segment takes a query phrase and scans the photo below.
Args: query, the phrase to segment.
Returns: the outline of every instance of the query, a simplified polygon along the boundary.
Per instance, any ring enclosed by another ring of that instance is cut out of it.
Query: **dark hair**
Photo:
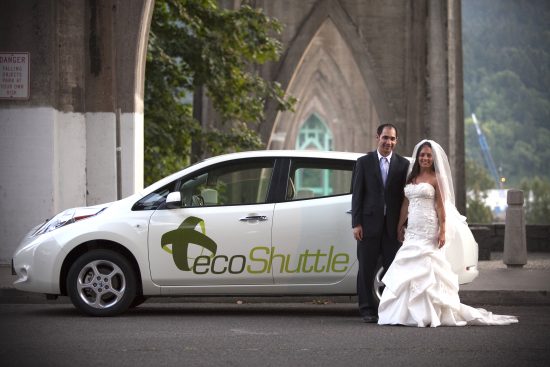
[[[433,153],[433,149],[430,143],[431,142],[426,141],[418,147],[418,148],[412,170],[407,179],[406,184],[412,183],[415,178],[419,175],[420,171],[419,160],[419,156],[422,149],[427,146],[431,148]],[[435,166],[433,162],[432,165],[432,170],[435,171]]]
[[[398,137],[398,131],[397,127],[392,124],[388,123],[386,123],[378,126],[377,131],[377,135],[379,136],[381,135],[384,128],[390,128],[394,129],[396,133],[396,137]]]

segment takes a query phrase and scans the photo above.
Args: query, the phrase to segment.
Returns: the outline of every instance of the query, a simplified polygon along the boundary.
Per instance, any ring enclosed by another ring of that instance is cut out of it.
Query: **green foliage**
[[[269,61],[276,61],[280,55],[281,43],[271,35],[280,33],[281,25],[258,10],[245,5],[236,10],[220,9],[216,0],[156,0],[153,14],[147,56],[145,94],[145,183],[149,184],[166,175],[187,166],[191,161],[191,145],[195,146],[206,155],[218,154],[229,151],[257,149],[263,146],[253,127],[264,119],[264,107],[267,99],[275,99],[280,110],[292,109],[295,99],[286,97],[279,84],[264,81],[255,70],[257,66]],[[229,125],[221,130],[210,128],[205,130],[193,116],[190,94],[202,86],[205,90],[221,120]]]
[[[550,183],[548,180],[544,180],[537,176],[532,179],[526,179],[522,180],[520,187],[524,192],[527,222],[531,224],[548,224],[550,216]]]
[[[479,223],[477,224],[484,223],[482,224],[492,223],[493,221],[492,213],[489,207],[484,204],[483,200],[477,198],[467,197],[467,217],[468,223]]]
[[[494,181],[487,172],[482,166],[483,162],[477,162],[471,159],[467,158],[465,162],[465,167],[466,185],[468,189],[474,192],[476,196],[486,190],[493,189],[495,185]]]
[[[485,169],[476,162],[470,159],[466,159],[465,165],[466,181],[466,185],[469,191],[467,201],[467,218],[470,223],[493,223],[492,213],[489,207],[484,204],[484,200],[486,196],[485,191],[494,188],[494,182]]]
[[[500,175],[506,178],[505,188],[518,187],[524,178],[537,176],[546,184],[550,184],[550,171],[547,166],[550,160],[550,75],[550,3],[546,0],[506,0],[492,1],[462,0],[463,18],[464,88],[466,124],[465,131],[467,158],[483,163],[483,158],[475,128],[469,116],[474,112],[477,116]],[[550,216],[546,215],[546,223],[550,223]]]

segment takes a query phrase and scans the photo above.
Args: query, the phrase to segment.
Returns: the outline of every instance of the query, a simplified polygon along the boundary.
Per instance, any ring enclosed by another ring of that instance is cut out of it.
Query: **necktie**
[[[380,161],[380,165],[383,183],[384,187],[385,186],[387,178],[389,166],[389,163],[386,157],[382,157]]]

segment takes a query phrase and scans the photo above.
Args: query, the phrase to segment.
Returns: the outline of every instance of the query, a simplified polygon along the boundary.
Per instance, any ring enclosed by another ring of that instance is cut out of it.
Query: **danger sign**
[[[21,53],[0,53],[0,99],[29,99],[30,61],[30,53],[26,52]]]

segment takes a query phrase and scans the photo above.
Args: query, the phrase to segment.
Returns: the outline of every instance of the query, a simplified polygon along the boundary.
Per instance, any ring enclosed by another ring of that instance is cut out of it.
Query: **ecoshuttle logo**
[[[177,229],[166,233],[162,236],[161,241],[162,249],[171,254],[176,265],[181,271],[190,271],[192,268],[189,263],[190,259],[188,255],[190,243],[202,247],[201,256],[203,256],[204,250],[210,251],[213,257],[216,253],[217,249],[217,244],[210,238],[206,234],[205,223],[201,218],[190,216],[183,221]],[[195,230],[198,224],[201,229],[201,233]]]
[[[229,256],[222,254],[217,254],[218,246],[211,238],[206,235],[206,229],[204,219],[191,216],[183,221],[177,229],[165,233],[161,239],[161,246],[163,250],[172,255],[175,264],[180,271],[190,271],[197,275],[210,274],[218,275],[223,274],[240,274],[246,271],[248,274],[285,273],[343,273],[349,270],[351,263],[350,255],[344,252],[336,253],[337,247],[333,245],[325,247],[325,250],[319,249],[313,250],[305,249],[300,253],[286,254],[278,252],[276,246],[256,246],[251,248],[247,256],[239,254]],[[190,255],[190,245],[195,245],[192,252],[194,255]],[[201,250],[197,251],[197,246]]]

